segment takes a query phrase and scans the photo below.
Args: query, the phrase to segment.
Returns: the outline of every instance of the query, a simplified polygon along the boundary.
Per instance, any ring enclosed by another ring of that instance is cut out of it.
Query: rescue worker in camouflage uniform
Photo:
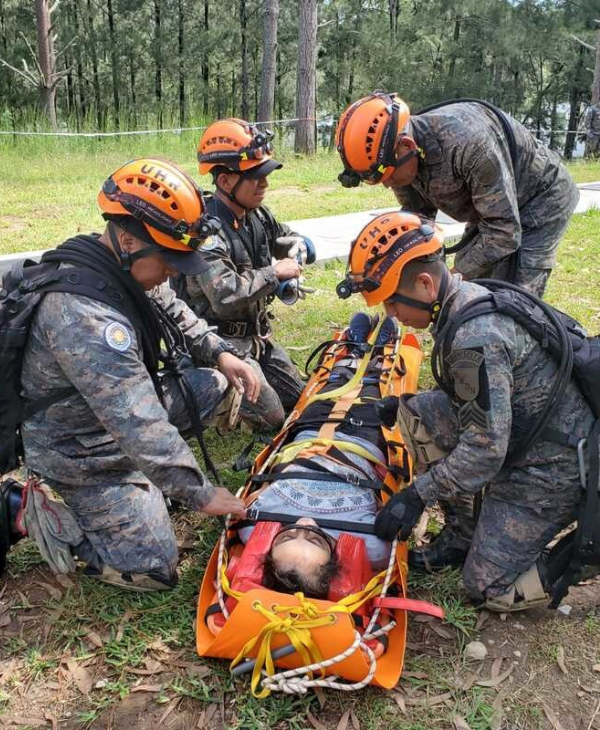
[[[569,381],[559,405],[539,439],[519,454],[517,447],[528,426],[546,403],[558,364],[529,332],[508,316],[487,313],[459,324],[454,337],[441,352],[440,371],[452,394],[436,389],[384,404],[399,421],[405,442],[417,464],[417,474],[410,485],[387,502],[375,524],[378,537],[389,540],[398,533],[406,541],[427,505],[438,501],[446,515],[446,526],[431,545],[411,551],[410,561],[413,566],[439,568],[447,564],[463,564],[464,587],[473,598],[494,610],[515,610],[547,602],[547,592],[558,577],[543,551],[554,536],[576,519],[581,495],[577,449],[549,440],[551,430],[575,444],[588,435],[595,417],[575,381]],[[343,296],[360,291],[370,307],[383,303],[387,313],[406,325],[422,329],[430,326],[435,341],[442,337],[446,322],[467,303],[489,292],[482,286],[464,281],[459,274],[450,274],[442,258],[442,233],[412,214],[400,212],[380,215],[361,231],[350,253],[348,276],[338,287]],[[477,524],[456,506],[469,505],[486,488]],[[383,406],[383,419],[391,415]]]
[[[123,292],[139,305],[128,315],[117,305],[125,296],[113,291],[115,307],[78,293],[48,292],[36,311],[23,358],[22,385],[26,401],[45,405],[22,424],[26,464],[60,495],[72,511],[83,536],[71,551],[87,564],[87,573],[104,581],[136,590],[160,590],[176,585],[178,552],[164,497],[174,498],[191,510],[214,515],[244,514],[244,504],[223,487],[215,487],[203,473],[180,432],[189,431],[191,417],[173,371],[148,368],[143,325],[158,311],[162,319],[169,314],[185,341],[195,366],[187,367],[185,379],[201,424],[207,424],[233,388],[254,402],[261,386],[252,369],[233,354],[225,342],[174,295],[167,282],[170,276],[194,273],[200,268],[197,247],[203,243],[211,223],[203,208],[201,195],[191,178],[169,161],[147,158],[129,162],[106,180],[98,199],[107,223],[104,233],[70,239],[66,245],[101,258],[99,288],[113,287],[112,271],[126,283]],[[166,329],[157,335],[157,348],[168,338]]]
[[[493,278],[512,282],[539,296],[543,295],[547,281],[556,262],[558,245],[579,199],[578,189],[556,153],[543,146],[526,128],[502,111],[483,102],[448,103],[411,116],[408,106],[395,94],[375,92],[351,105],[341,116],[337,132],[336,144],[346,170],[340,175],[340,181],[348,186],[380,183],[393,190],[403,209],[434,219],[438,210],[467,225],[463,239],[448,252],[456,251],[454,270],[466,279]]]
[[[281,427],[286,413],[292,410],[303,388],[303,382],[297,369],[283,348],[273,340],[267,303],[278,295],[286,304],[292,304],[306,292],[301,280],[302,267],[311,253],[312,243],[277,221],[262,203],[268,186],[267,176],[283,166],[272,158],[271,133],[259,131],[256,127],[238,118],[215,121],[203,134],[197,147],[201,175],[211,173],[216,189],[214,196],[207,198],[207,211],[221,222],[221,233],[200,251],[205,265],[200,272],[186,279],[187,300],[195,313],[217,327],[219,334],[251,364],[261,381],[261,396],[252,412],[243,416],[263,429]]]
[[[600,101],[595,104],[593,104],[587,109],[585,117],[585,126],[586,132],[583,137],[585,142],[585,157],[598,157],[600,154]]]

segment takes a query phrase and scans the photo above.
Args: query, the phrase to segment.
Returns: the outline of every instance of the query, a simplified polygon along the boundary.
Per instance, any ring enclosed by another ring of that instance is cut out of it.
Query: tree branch
[[[77,36],[74,36],[61,50],[56,53],[55,58],[58,59],[61,55],[65,53],[68,48],[77,40]]]
[[[596,48],[595,46],[588,43],[582,40],[576,36],[572,34],[569,34],[571,38],[589,50],[595,52]]]
[[[7,67],[24,78],[28,83],[35,87],[39,86],[38,85],[38,81],[33,79],[31,75],[28,74],[13,66],[9,63],[0,57],[0,63]]]
[[[39,74],[42,79],[44,75],[43,73],[36,54],[26,36],[21,30],[20,34],[25,42],[32,58],[37,68]]]

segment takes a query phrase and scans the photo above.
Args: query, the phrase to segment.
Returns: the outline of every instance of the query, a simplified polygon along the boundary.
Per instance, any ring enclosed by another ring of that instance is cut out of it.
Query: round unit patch
[[[211,251],[217,248],[219,244],[219,239],[215,236],[211,236],[204,241],[197,250],[200,252],[205,251]]]
[[[105,329],[104,336],[106,342],[110,348],[119,352],[126,352],[130,347],[132,342],[130,333],[125,326],[120,323],[115,321],[108,324]]]

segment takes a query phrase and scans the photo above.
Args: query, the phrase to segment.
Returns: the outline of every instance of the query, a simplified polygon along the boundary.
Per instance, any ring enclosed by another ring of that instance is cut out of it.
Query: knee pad
[[[549,597],[541,579],[537,564],[534,564],[530,569],[518,576],[507,592],[498,596],[486,597],[484,607],[489,610],[502,613],[525,610],[539,606],[549,606]]]
[[[217,410],[221,410],[221,405],[230,390],[229,385],[224,375],[219,371],[208,368],[190,368],[183,371],[181,377],[188,389],[196,406],[199,419],[204,423],[210,421]]]
[[[398,405],[398,423],[405,444],[411,456],[416,463],[428,465],[446,456],[458,444],[458,422],[451,404],[446,394],[441,391],[429,391],[418,394],[406,394],[400,397]]]

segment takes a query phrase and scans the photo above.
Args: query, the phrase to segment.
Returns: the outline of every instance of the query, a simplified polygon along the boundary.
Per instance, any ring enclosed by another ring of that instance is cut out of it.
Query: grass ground
[[[14,142],[0,138],[0,254],[51,247],[77,232],[97,230],[100,224],[96,202],[96,197],[102,183],[109,174],[133,157],[151,154],[164,156],[180,164],[191,174],[197,177],[195,145],[198,141],[193,133],[136,138],[86,140],[33,138]],[[298,158],[289,149],[279,156],[285,164],[282,170],[272,175],[269,180],[272,187],[268,203],[278,217],[284,220],[332,215],[394,205],[393,195],[381,186],[363,186],[348,190],[343,189],[336,180],[341,167],[338,154],[322,152],[314,158]],[[574,162],[569,167],[577,182],[600,180],[600,167],[597,162]],[[203,185],[209,186],[210,177],[202,178]]]
[[[181,512],[174,518],[181,551],[180,586],[169,594],[148,597],[129,595],[80,577],[56,578],[45,569],[34,546],[23,540],[11,554],[8,575],[0,585],[0,727],[77,729],[84,728],[141,730],[149,727],[302,730],[309,728],[379,730],[547,730],[600,730],[600,581],[593,581],[572,590],[566,602],[573,607],[568,616],[541,610],[505,618],[475,612],[464,599],[457,571],[432,576],[411,575],[411,595],[443,604],[447,612],[447,622],[411,620],[403,679],[392,693],[371,689],[353,694],[330,693],[300,697],[272,697],[261,702],[252,698],[246,681],[231,679],[225,664],[195,657],[193,624],[198,585],[218,532],[214,521]],[[105,151],[72,149],[67,156],[51,149],[43,155],[44,164],[0,147],[4,172],[0,192],[0,250],[21,250],[49,246],[74,231],[74,225],[86,230],[98,220],[91,200],[103,175],[139,149],[120,150],[107,145]],[[548,300],[580,318],[593,331],[600,331],[600,269],[598,254],[599,211],[575,217],[561,246],[559,265],[550,281]],[[293,309],[277,305],[274,325],[278,337],[299,363],[337,326],[343,325],[360,305],[359,299],[340,301],[333,290],[345,267],[333,262],[309,272],[308,279],[319,292]],[[332,156],[321,156],[312,162],[298,161],[283,171],[272,195],[273,207],[281,217],[294,218],[337,211],[337,195],[347,210],[387,204],[378,190],[337,191],[334,181],[337,162]],[[211,435],[208,446],[221,469],[224,483],[235,489],[244,478],[227,467],[248,441],[239,435],[224,440]],[[483,640],[489,654],[483,663],[465,659],[464,647],[472,638]],[[578,177],[599,178],[584,164],[573,171]],[[170,143],[163,153],[181,161],[185,156]]]

